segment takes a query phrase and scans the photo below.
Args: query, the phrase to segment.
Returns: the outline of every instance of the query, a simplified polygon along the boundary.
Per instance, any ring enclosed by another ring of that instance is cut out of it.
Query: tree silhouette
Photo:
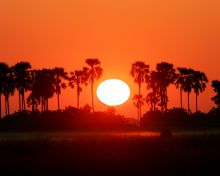
[[[212,86],[214,90],[216,93],[217,94],[213,97],[212,98],[213,102],[214,101],[218,108],[220,108],[220,81],[218,80],[213,80],[212,82]]]
[[[92,102],[92,109],[94,113],[94,89],[93,91],[94,87],[94,82],[96,78],[97,80],[100,79],[101,75],[102,77],[103,70],[100,66],[101,63],[100,62],[97,58],[90,58],[86,60],[86,62],[90,67],[90,68],[87,73],[88,73],[87,76],[88,79],[91,84],[91,88]]]
[[[134,76],[134,82],[138,84],[138,96],[135,95],[134,98],[135,102],[136,102],[140,102],[136,104],[139,106],[135,106],[138,108],[138,123],[140,123],[141,115],[141,107],[143,107],[138,105],[138,104],[143,101],[141,99],[138,101],[137,98],[141,98],[142,97],[141,92],[141,88],[142,84],[145,80],[149,72],[149,65],[146,65],[144,62],[138,61],[134,63],[133,62],[132,67],[130,73],[133,78]]]
[[[160,88],[161,106],[161,111],[167,111],[167,101],[168,103],[167,89],[170,84],[174,83],[176,76],[175,69],[173,68],[173,64],[171,64],[166,62],[162,62],[157,64],[156,69],[158,73],[158,85]]]
[[[9,68],[7,64],[1,62],[0,65],[0,119],[2,116],[2,105],[1,101],[2,97],[1,99],[2,94],[4,94],[4,90],[5,82],[7,79],[6,79]]]
[[[34,96],[37,101],[39,97],[40,98],[41,106],[41,111],[47,111],[48,109],[48,99],[51,98],[56,91],[55,87],[54,86],[56,81],[55,79],[53,70],[47,69],[44,69],[40,70],[36,70],[34,71],[35,76],[32,87],[32,96]]]
[[[188,102],[188,114],[190,111],[190,94],[192,90],[193,86],[193,80],[194,82],[193,77],[194,70],[190,68],[191,69],[187,69],[185,73],[184,79],[184,83],[183,88],[184,92],[187,92]]]
[[[77,93],[77,107],[79,110],[79,101],[80,93],[82,92],[82,88],[81,85],[83,84],[87,85],[87,76],[88,68],[85,67],[81,70],[76,70],[75,72],[71,72],[71,77],[69,79],[69,84],[71,88],[74,88],[74,85],[76,85]]]
[[[25,93],[30,87],[31,80],[30,79],[30,71],[31,67],[30,63],[26,62],[20,62],[16,64],[12,67],[12,69],[14,76],[15,81],[15,85],[19,93],[19,110],[22,111],[26,109],[25,104]]]
[[[207,84],[208,80],[205,74],[205,73],[198,71],[194,71],[193,74],[193,83],[192,87],[196,95],[196,113],[198,110],[198,97],[199,93],[204,91],[206,87],[206,82]]]
[[[92,108],[89,104],[85,104],[87,105],[83,106],[81,110],[86,113],[89,114],[91,113],[92,109]]]
[[[147,104],[151,106],[151,111],[155,111],[156,110],[156,106],[159,102],[160,98],[160,93],[159,95],[160,89],[160,88],[158,84],[159,80],[158,82],[158,72],[152,71],[151,72],[149,76],[146,76],[147,89],[151,90],[152,91],[148,93],[146,97],[146,100]]]
[[[3,79],[2,86],[3,84],[2,88],[3,88],[2,90],[3,94],[5,97],[5,112],[6,116],[9,115],[10,115],[9,97],[13,95],[15,90],[15,83],[12,71],[12,69],[8,67],[5,67]]]
[[[37,109],[39,103],[40,105],[40,97],[34,94],[36,93],[32,92],[28,97],[27,99],[27,103],[28,107],[32,107],[32,112],[35,112]]]
[[[158,94],[154,92],[151,92],[147,94],[146,99],[145,99],[147,104],[150,105],[150,110],[152,111],[156,111],[157,110],[156,106],[158,103],[160,99],[159,100],[159,95]]]
[[[116,114],[116,109],[113,107],[108,107],[106,111],[107,115],[111,116],[109,117],[114,117]]]
[[[134,106],[137,108],[137,112],[138,116],[137,125],[140,126],[141,114],[141,109],[144,104],[145,99],[144,99],[142,94],[135,94],[133,98],[132,98]]]
[[[185,77],[187,74],[187,70],[186,68],[182,68],[178,67],[177,70],[178,70],[176,82],[175,80],[175,86],[180,89],[180,105],[181,109],[183,109],[182,100],[182,96],[183,88],[185,84],[186,79]]]
[[[37,76],[37,72],[38,74],[39,70],[31,70],[30,73],[31,80],[30,89],[31,93],[29,95],[27,99],[27,103],[28,107],[32,107],[32,112],[36,111],[38,106],[41,102],[40,94],[37,86],[39,86],[36,84]]]
[[[7,64],[0,62],[0,119],[2,116],[2,94],[5,99],[5,110],[6,116],[10,114],[9,98],[13,95],[16,89],[19,93],[19,110],[22,111],[26,109],[25,104],[25,92],[29,90],[31,91],[27,99],[27,103],[28,107],[31,107],[33,112],[37,110],[38,107],[41,103],[41,111],[48,111],[48,101],[56,92],[57,98],[58,110],[60,110],[60,99],[61,89],[66,87],[65,79],[69,79],[69,84],[72,88],[76,86],[77,96],[77,108],[80,109],[80,95],[82,91],[82,85],[89,83],[91,84],[92,110],[94,113],[94,82],[102,76],[103,70],[100,65],[100,61],[96,58],[86,59],[86,63],[91,67],[87,68],[85,67],[81,70],[77,70],[71,73],[71,77],[69,78],[63,68],[57,67],[51,70],[52,69],[31,70],[31,64],[27,62],[19,62],[10,68]],[[205,90],[208,80],[205,73],[188,68],[177,68],[178,72],[176,74],[173,64],[165,62],[158,63],[156,66],[156,71],[151,71],[149,74],[149,65],[147,65],[143,62],[138,61],[133,64],[130,72],[138,86],[138,93],[133,98],[134,104],[138,111],[138,125],[140,124],[141,114],[141,109],[145,102],[149,105],[151,111],[156,111],[160,105],[161,107],[161,111],[167,111],[168,98],[167,94],[167,90],[170,84],[174,84],[180,91],[180,102],[181,110],[183,107],[182,92],[187,92],[188,100],[188,114],[190,111],[190,94],[192,90],[195,92],[196,104],[196,111],[198,111],[198,96]],[[219,108],[220,106],[220,94],[219,81],[217,80],[212,81],[212,86],[217,94],[212,99]],[[148,93],[146,97],[142,95],[141,90],[143,83],[147,84]],[[88,104],[87,111],[89,108]]]
[[[56,67],[53,69],[53,73],[55,78],[54,87],[55,85],[55,91],[57,95],[57,104],[58,102],[57,107],[59,112],[60,108],[60,97],[62,87],[64,90],[66,87],[66,83],[63,81],[65,80],[69,77],[67,77],[67,72],[64,71],[64,68],[58,67],[60,68]]]

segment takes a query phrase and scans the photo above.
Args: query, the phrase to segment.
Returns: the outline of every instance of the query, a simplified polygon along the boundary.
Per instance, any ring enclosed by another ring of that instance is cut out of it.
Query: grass
[[[193,135],[193,133],[174,133],[174,137],[160,137],[158,134],[145,136],[137,133],[125,133],[121,132],[117,135],[112,133],[30,133],[5,133],[0,135],[0,173],[12,174],[33,175],[112,175],[172,175],[219,175],[220,147],[220,135],[217,133],[204,133]]]

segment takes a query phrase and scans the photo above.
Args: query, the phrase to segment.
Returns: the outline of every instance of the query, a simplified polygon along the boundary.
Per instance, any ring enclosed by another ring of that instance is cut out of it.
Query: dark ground
[[[185,136],[145,137],[122,137],[118,136],[77,138],[69,140],[55,140],[45,139],[23,140],[2,140],[0,143],[0,175],[78,175],[119,175],[123,176],[130,175],[189,175],[220,175],[220,135],[189,135]]]

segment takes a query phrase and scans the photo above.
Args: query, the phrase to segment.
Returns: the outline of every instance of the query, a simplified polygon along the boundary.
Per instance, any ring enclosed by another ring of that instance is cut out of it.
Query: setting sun
[[[130,95],[130,89],[128,85],[124,82],[118,79],[109,79],[104,81],[98,86],[97,91],[97,96],[100,101],[105,104],[111,106],[116,106],[122,104],[127,101]]]

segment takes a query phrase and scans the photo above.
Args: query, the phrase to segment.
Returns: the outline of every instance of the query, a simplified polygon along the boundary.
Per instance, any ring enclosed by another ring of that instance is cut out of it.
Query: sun
[[[118,79],[108,79],[99,84],[99,85],[96,92],[97,94],[98,99],[103,103],[109,106],[115,106],[120,105],[126,102],[128,99],[130,95],[130,89],[128,85],[123,81]]]

